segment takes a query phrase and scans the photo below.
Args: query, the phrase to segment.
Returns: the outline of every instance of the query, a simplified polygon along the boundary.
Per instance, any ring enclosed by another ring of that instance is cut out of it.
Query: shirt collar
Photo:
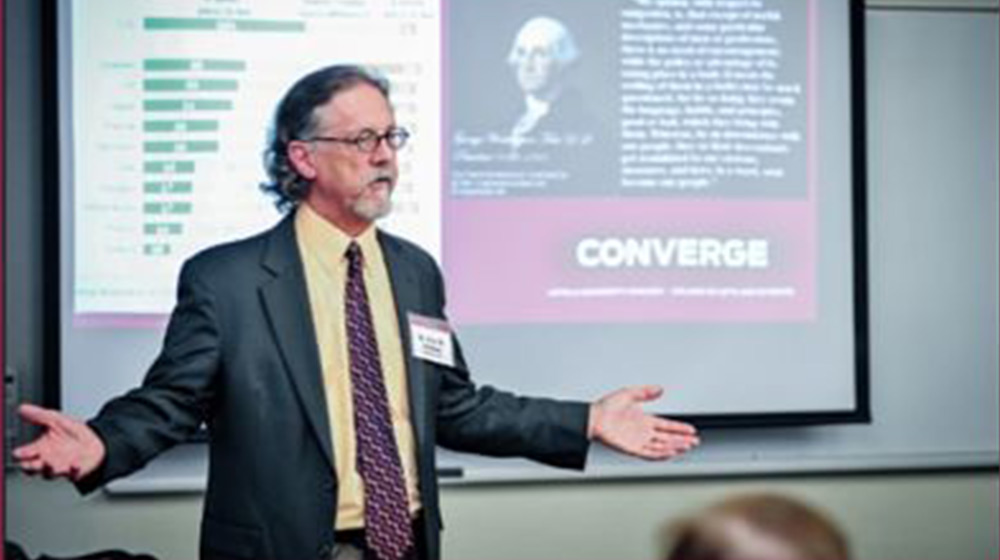
[[[306,203],[301,203],[296,214],[296,229],[303,243],[303,247],[313,255],[326,267],[336,270],[345,264],[344,256],[347,248],[351,241],[355,241],[360,245],[364,259],[364,267],[368,268],[368,263],[379,257],[381,253],[376,234],[377,229],[373,223],[355,238],[349,236],[314,210]]]

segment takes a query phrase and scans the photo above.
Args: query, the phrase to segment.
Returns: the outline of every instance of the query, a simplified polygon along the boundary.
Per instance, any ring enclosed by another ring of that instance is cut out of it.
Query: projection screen
[[[140,382],[161,341],[181,262],[202,248],[262,231],[281,217],[261,191],[262,154],[275,104],[296,78],[336,62],[368,65],[390,79],[397,121],[413,134],[401,154],[393,214],[379,225],[424,247],[440,261],[448,284],[449,316],[477,381],[528,394],[590,400],[623,385],[655,383],[668,390],[649,410],[711,423],[805,423],[866,420],[867,410],[862,79],[858,3],[845,0],[496,0],[84,0],[63,0],[58,11],[58,43],[61,406],[75,415],[92,416],[104,401]]]

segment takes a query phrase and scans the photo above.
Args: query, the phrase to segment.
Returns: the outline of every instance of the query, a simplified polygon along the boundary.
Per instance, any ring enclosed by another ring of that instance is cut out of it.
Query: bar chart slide
[[[223,3],[206,0],[159,0],[124,4],[110,0],[79,1],[72,27],[70,86],[64,92],[72,119],[71,180],[74,238],[74,313],[96,316],[122,314],[161,315],[174,303],[176,276],[183,261],[204,247],[260,232],[281,218],[270,199],[259,190],[266,178],[263,157],[276,104],[295,80],[311,71],[334,63],[347,62],[371,66],[391,80],[398,123],[414,132],[414,140],[400,155],[401,179],[395,194],[393,215],[382,225],[422,244],[437,255],[440,245],[441,16],[438,0],[420,0],[401,3],[372,0],[353,2],[243,0]],[[340,59],[333,53],[351,53],[351,59]]]

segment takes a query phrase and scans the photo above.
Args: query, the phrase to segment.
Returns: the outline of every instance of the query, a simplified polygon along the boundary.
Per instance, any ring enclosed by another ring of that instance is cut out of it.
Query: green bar
[[[150,223],[144,224],[144,233],[148,235],[177,235],[182,233],[183,228],[181,223],[175,223],[162,222],[158,223]]]
[[[232,20],[236,30],[243,31],[284,32],[301,32],[305,31],[305,22],[293,20]],[[229,22],[225,22],[224,25]]]
[[[161,255],[165,255],[170,254],[171,250],[171,246],[168,244],[143,244],[143,251],[144,255],[152,256]]]
[[[149,17],[144,19],[144,30],[215,30],[218,26],[218,20],[213,18],[177,18]]]
[[[238,82],[234,79],[203,79],[197,80],[198,84],[198,90],[203,91],[236,91],[238,87]]]
[[[193,132],[218,131],[218,121],[214,120],[158,120],[156,121],[145,121],[143,128],[145,132]]]
[[[245,61],[239,60],[207,59],[200,62],[204,70],[221,71],[243,71],[246,69],[246,65]]]
[[[193,188],[192,182],[188,181],[148,181],[144,183],[144,193],[149,194],[188,194],[192,192]]]
[[[195,170],[195,161],[148,161],[144,163],[144,173],[193,173]]]
[[[183,101],[179,100],[170,100],[150,99],[144,101],[144,110],[149,111],[178,111],[183,109]]]
[[[148,79],[144,81],[144,91],[185,91],[189,89],[189,81],[180,79]],[[196,83],[193,79],[191,82]],[[196,89],[192,87],[191,89]]]
[[[177,123],[183,123],[183,121],[145,121],[142,129],[146,132],[171,132],[175,131]]]
[[[219,144],[218,141],[210,140],[201,140],[197,141],[190,141],[186,142],[186,152],[197,153],[218,152],[219,148]]]
[[[190,214],[192,209],[192,203],[188,201],[180,201],[176,202],[146,202],[143,207],[144,213],[148,215],[171,214]]]
[[[166,213],[173,214],[190,214],[192,210],[192,203],[187,201],[182,202],[176,202],[166,203],[165,207],[164,209]]]
[[[146,71],[181,71],[198,70],[221,71],[242,71],[246,69],[246,61],[230,59],[144,59],[142,68]]]
[[[217,99],[203,99],[189,100],[167,99],[149,99],[144,101],[144,109],[147,111],[171,111],[194,110],[232,110],[233,106],[231,100]]]
[[[190,70],[192,65],[191,60],[183,59],[145,59],[143,62],[143,69],[146,71],[167,71]]]
[[[213,140],[206,140],[204,141],[150,141],[144,142],[144,152],[149,153],[195,153],[218,152],[218,142]]]
[[[236,91],[239,83],[233,79],[147,79],[143,81],[144,91]]]
[[[162,141],[160,142],[144,142],[144,152],[149,153],[166,153],[178,151],[185,151],[182,149],[178,149],[177,144],[184,144],[167,141]]]
[[[144,29],[154,31],[168,30],[197,31],[224,29],[234,29],[238,31],[300,32],[305,31],[305,22],[294,20],[263,20],[241,19],[191,18],[176,18],[150,17],[144,19]]]
[[[200,99],[191,101],[194,110],[232,110],[233,105],[231,100]]]

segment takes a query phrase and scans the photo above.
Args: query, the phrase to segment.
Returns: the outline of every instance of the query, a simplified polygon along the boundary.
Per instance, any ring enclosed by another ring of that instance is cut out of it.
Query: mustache
[[[383,169],[374,171],[368,179],[366,184],[372,184],[381,181],[387,181],[392,187],[395,183],[396,179],[395,174],[388,170]]]

